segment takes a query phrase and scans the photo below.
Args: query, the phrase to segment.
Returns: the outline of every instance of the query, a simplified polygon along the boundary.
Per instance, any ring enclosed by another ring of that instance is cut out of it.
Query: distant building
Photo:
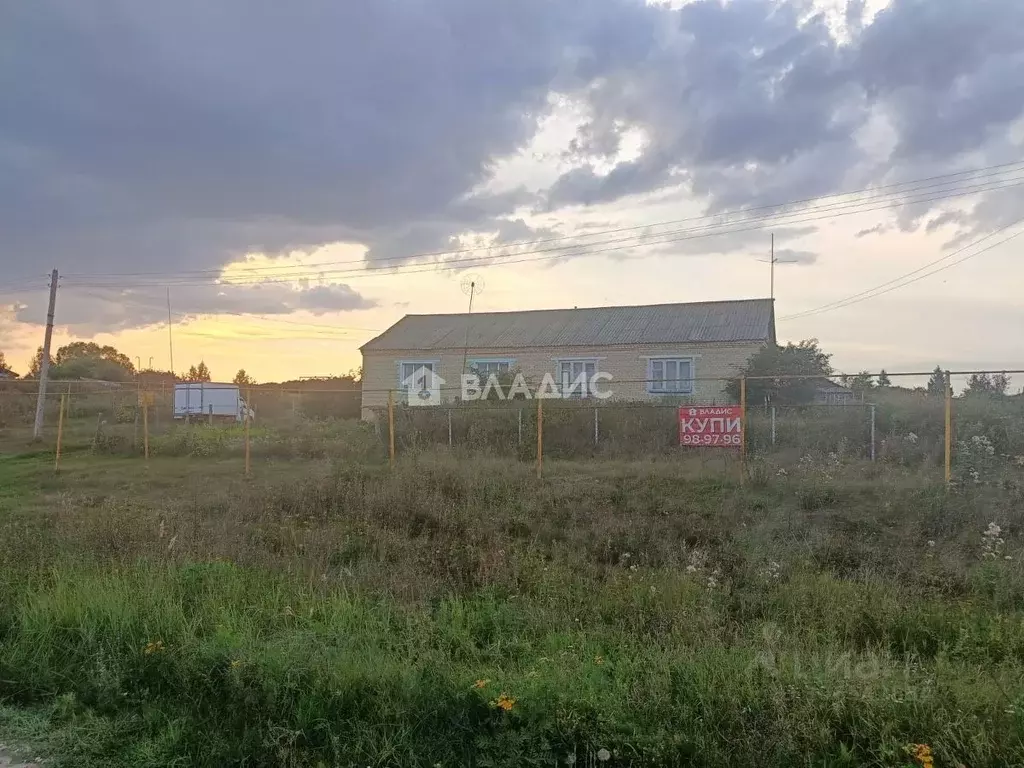
[[[439,378],[446,382],[440,398],[446,401],[457,399],[463,368],[485,375],[520,371],[529,381],[538,382],[548,373],[566,391],[579,376],[605,372],[613,377],[606,386],[618,400],[653,400],[670,396],[711,404],[728,401],[724,387],[759,349],[776,341],[773,306],[771,299],[466,314],[409,315],[363,346],[362,412],[365,419],[387,403],[389,389],[401,400],[411,377]]]
[[[817,405],[848,405],[855,402],[855,394],[852,389],[825,378],[813,380],[814,391],[813,402]]]

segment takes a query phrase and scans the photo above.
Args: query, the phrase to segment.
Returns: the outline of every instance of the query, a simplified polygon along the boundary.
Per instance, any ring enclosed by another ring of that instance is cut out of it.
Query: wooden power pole
[[[50,353],[55,311],[56,298],[58,282],[58,269],[52,269],[51,277],[47,321],[40,365],[38,394],[33,433],[33,440],[40,440],[42,436],[46,391],[49,372]]]

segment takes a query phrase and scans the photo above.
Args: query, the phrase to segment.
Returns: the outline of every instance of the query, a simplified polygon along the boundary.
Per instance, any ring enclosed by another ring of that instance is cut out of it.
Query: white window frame
[[[693,356],[681,355],[665,355],[647,357],[646,393],[653,395],[673,396],[682,395],[690,395],[694,394],[695,367],[696,361]],[[667,384],[669,380],[664,375],[664,367],[665,363],[675,363],[677,367],[681,363],[686,363],[689,367],[689,378],[681,380],[682,384],[681,389],[656,388],[657,383]],[[659,362],[663,367],[663,374],[661,379],[656,379],[654,373],[654,365]]]
[[[403,372],[406,365],[411,365],[419,367],[429,367],[431,371],[432,376],[440,376],[440,359],[404,359],[396,361],[397,390],[404,396],[406,393],[406,386],[404,382]]]
[[[564,358],[555,358],[556,368],[556,383],[560,392],[564,394],[569,391],[566,387],[562,374],[562,368],[564,364],[570,364],[570,378],[569,387],[571,388],[576,379],[571,376],[571,365],[577,363],[584,365],[584,373],[586,364],[593,364],[595,375],[600,372],[599,363],[605,358],[591,357],[566,357]],[[579,398],[589,398],[595,394],[591,390],[589,379],[584,385],[584,389],[582,393],[577,389],[573,389],[570,397]]]

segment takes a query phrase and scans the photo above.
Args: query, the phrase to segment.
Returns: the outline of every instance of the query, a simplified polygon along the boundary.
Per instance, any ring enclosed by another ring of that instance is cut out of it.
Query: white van
[[[175,384],[173,417],[177,420],[194,420],[211,417],[217,420],[229,420],[241,423],[247,417],[253,422],[255,415],[254,410],[246,404],[237,385],[207,382],[186,382]]]

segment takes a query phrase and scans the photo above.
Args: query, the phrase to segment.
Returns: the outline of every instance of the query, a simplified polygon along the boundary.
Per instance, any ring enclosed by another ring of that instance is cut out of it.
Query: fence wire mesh
[[[423,451],[450,451],[469,456],[479,454],[532,463],[538,456],[538,400],[454,402],[425,406],[404,404],[401,391],[375,392],[374,403],[391,398],[394,407],[365,405],[367,392],[358,389],[290,388],[268,385],[236,388],[255,415],[247,431],[242,416],[200,414],[187,421],[175,417],[174,388],[100,382],[52,381],[45,397],[43,447],[55,450],[62,398],[66,404],[60,438],[66,458],[81,450],[103,455],[141,456],[147,432],[152,456],[200,456],[210,460],[242,456],[247,439],[254,458],[333,458],[352,461],[387,462],[392,441],[397,459]],[[783,468],[826,463],[882,463],[944,475],[947,433],[945,422],[946,398],[940,393],[893,387],[869,391],[843,404],[748,404],[744,413],[744,459]],[[584,398],[543,400],[542,452],[545,460],[623,459],[628,460],[698,458],[702,464],[731,472],[742,451],[734,446],[709,448],[679,445],[679,406],[693,404],[686,398],[636,402]],[[966,486],[995,481],[1007,472],[1024,472],[1024,395],[974,396],[960,394],[950,398],[950,483]],[[0,381],[0,454],[40,449],[31,439],[39,384],[33,380]]]

